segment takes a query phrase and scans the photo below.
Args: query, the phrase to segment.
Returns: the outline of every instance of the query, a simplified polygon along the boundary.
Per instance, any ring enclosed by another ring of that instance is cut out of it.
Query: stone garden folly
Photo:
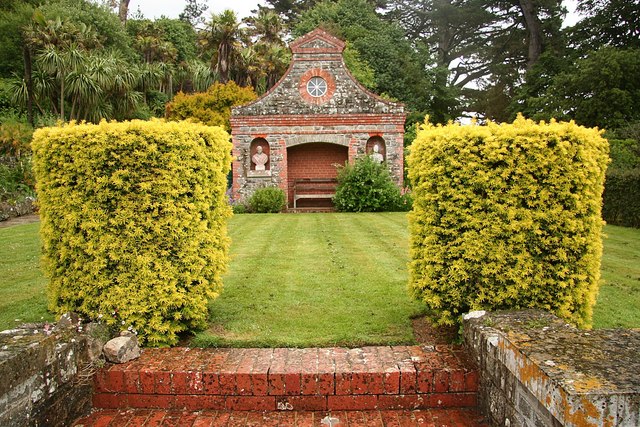
[[[336,166],[365,155],[384,161],[396,183],[401,186],[403,174],[403,142],[405,114],[403,105],[385,100],[371,93],[359,84],[346,68],[342,54],[346,44],[319,28],[292,42],[290,46],[293,56],[291,65],[279,82],[267,93],[253,102],[233,109],[231,119],[233,147],[233,198],[240,199],[250,196],[257,187],[278,186],[287,193],[289,206],[293,206],[294,185],[304,179],[320,181],[335,178],[337,174]]]

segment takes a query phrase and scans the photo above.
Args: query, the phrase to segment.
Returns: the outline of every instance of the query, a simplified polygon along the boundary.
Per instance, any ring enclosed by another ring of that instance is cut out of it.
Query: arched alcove
[[[296,145],[287,149],[288,185],[288,198],[290,205],[293,201],[293,193],[296,180],[307,179],[318,180],[334,180],[337,176],[337,170],[336,165],[344,165],[348,158],[348,147],[336,144],[321,142],[315,142]],[[330,199],[319,200],[301,200],[299,207],[312,206],[333,206]],[[319,193],[324,192],[320,188]]]
[[[269,144],[267,140],[263,138],[256,138],[251,141],[250,146],[250,171],[261,172],[269,171],[271,165],[270,148]],[[264,166],[264,169],[260,168],[260,164]]]
[[[374,156],[376,152],[376,146],[378,146],[377,151],[381,156],[382,161],[387,161],[386,150],[386,144],[384,139],[380,135],[370,137],[367,141],[366,146],[366,154],[369,156]]]

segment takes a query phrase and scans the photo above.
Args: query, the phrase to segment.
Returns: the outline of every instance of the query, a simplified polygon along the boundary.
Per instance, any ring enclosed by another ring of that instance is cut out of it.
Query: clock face
[[[307,90],[308,94],[315,98],[322,97],[327,93],[328,87],[327,82],[321,77],[315,77],[311,78],[307,83]]]

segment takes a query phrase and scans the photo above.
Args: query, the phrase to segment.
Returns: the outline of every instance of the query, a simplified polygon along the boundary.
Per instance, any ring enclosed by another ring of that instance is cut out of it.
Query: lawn
[[[411,300],[406,291],[408,250],[406,214],[396,213],[378,214],[342,214],[238,215],[231,221],[230,230],[233,241],[231,253],[232,259],[223,294],[210,305],[212,327],[207,331],[197,334],[193,343],[200,345],[281,346],[317,346],[410,343],[413,339],[410,317],[421,313],[421,305]]]
[[[221,297],[211,303],[211,328],[196,335],[193,342],[203,345],[256,346],[348,345],[412,342],[410,317],[421,313],[422,307],[409,299],[406,292],[407,234],[406,214],[401,213],[378,214],[237,215],[230,221],[229,229],[233,242],[231,250],[232,261],[225,279],[225,289]],[[0,229],[0,330],[15,326],[15,319],[31,321],[52,320],[46,311],[45,280],[39,270],[39,252],[38,223]],[[594,315],[594,327],[640,327],[640,230],[607,225],[602,270],[603,282]]]
[[[0,229],[0,330],[8,329],[22,322],[39,322],[43,320],[52,320],[53,316],[48,313],[46,309],[47,305],[45,288],[47,282],[40,270],[40,242],[38,233],[39,223],[23,225]]]

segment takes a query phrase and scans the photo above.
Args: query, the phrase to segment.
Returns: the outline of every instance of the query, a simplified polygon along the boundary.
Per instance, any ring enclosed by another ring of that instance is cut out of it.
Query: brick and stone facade
[[[287,192],[291,205],[293,181],[300,178],[335,178],[337,174],[336,166],[370,153],[376,143],[391,174],[398,185],[402,185],[403,173],[403,144],[405,113],[403,105],[385,100],[369,92],[356,81],[345,65],[342,54],[346,43],[317,28],[289,45],[294,56],[291,65],[280,81],[268,92],[256,101],[233,109],[231,119],[233,146],[233,195],[236,200],[250,196],[255,189],[266,186],[278,186]],[[252,159],[260,145],[269,158],[264,170],[256,170]],[[315,83],[321,85],[317,91],[312,90]]]

